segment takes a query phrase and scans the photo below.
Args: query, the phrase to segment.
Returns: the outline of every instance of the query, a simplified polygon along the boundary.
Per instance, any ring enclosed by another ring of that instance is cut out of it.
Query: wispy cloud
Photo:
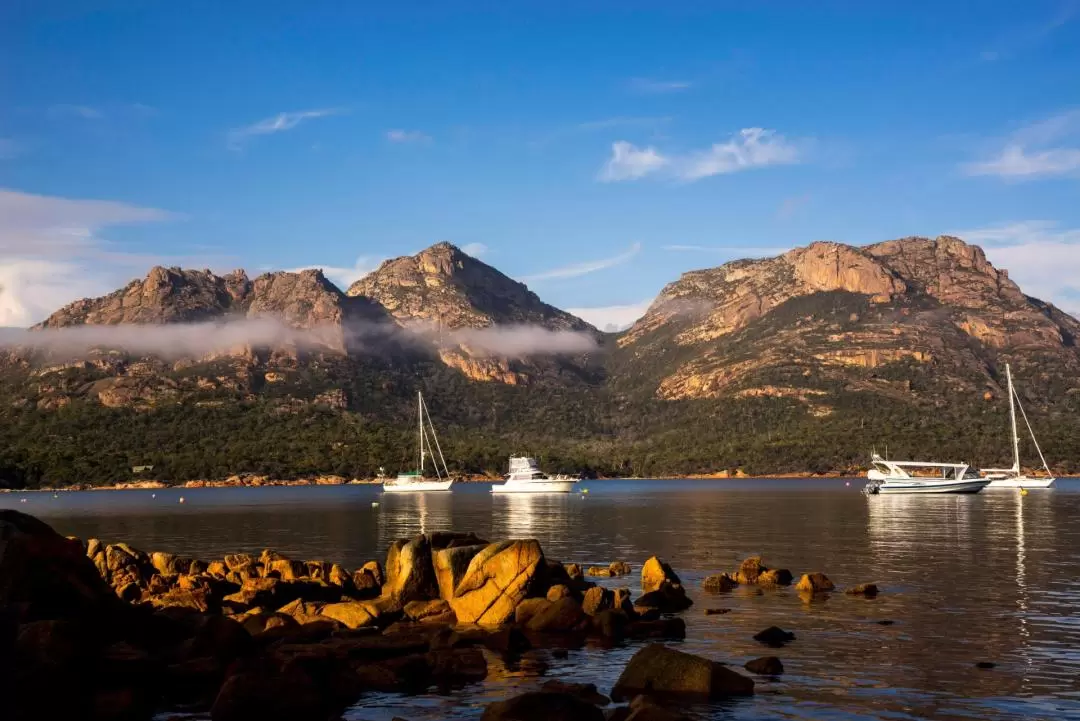
[[[1073,109],[1027,126],[1015,132],[1006,139],[1004,146],[993,156],[985,160],[965,164],[961,166],[961,171],[970,176],[992,176],[1017,181],[1059,176],[1067,176],[1080,173],[1080,109]]]
[[[309,120],[341,114],[343,110],[332,108],[325,108],[302,111],[283,112],[276,115],[242,127],[229,131],[227,139],[229,147],[233,149],[241,149],[249,139],[258,136],[274,134],[291,130]]]
[[[653,146],[639,148],[626,141],[618,141],[612,144],[612,155],[602,168],[598,176],[599,180],[603,182],[614,182],[638,179],[655,172],[669,164],[669,159],[660,154]]]
[[[352,267],[347,267],[327,265],[311,265],[288,269],[288,272],[298,272],[317,269],[322,271],[324,275],[340,289],[345,292],[355,283],[375,270],[386,259],[361,256]]]
[[[525,276],[521,280],[525,282],[533,282],[554,279],[562,279],[582,276],[604,270],[627,263],[640,253],[642,247],[640,243],[634,243],[628,250],[613,256],[606,258],[572,264]]]
[[[683,80],[664,80],[639,77],[630,79],[627,83],[627,87],[633,92],[643,94],[663,94],[679,92],[690,89],[695,84],[691,81]]]
[[[983,246],[988,258],[998,267],[1008,270],[1010,278],[1016,282],[1024,292],[1051,302],[1076,315],[1080,312],[1080,228],[1062,228],[1058,222],[1043,220],[1026,220],[955,231],[948,233],[970,242]]]
[[[755,168],[798,163],[803,157],[799,147],[773,131],[760,128],[746,128],[725,142],[714,144],[706,149],[679,155],[664,155],[654,147],[639,148],[626,141],[618,141],[612,145],[612,154],[599,173],[598,179],[603,182],[634,180],[650,175],[660,174],[684,181],[694,181],[711,176],[734,173]]]
[[[433,141],[433,137],[418,130],[392,129],[386,132],[386,137],[390,142],[397,143],[429,143]]]
[[[123,251],[100,236],[100,232],[110,227],[168,221],[180,217],[166,211],[111,201],[95,200],[78,200],[25,193],[16,190],[0,189],[0,325],[27,325],[42,319],[62,305],[82,297],[108,292],[127,279],[133,266],[143,268],[157,259]]]
[[[485,244],[478,242],[472,242],[474,243],[469,243],[461,247],[462,252],[475,258],[479,258],[488,252],[488,248]]]
[[[568,312],[586,321],[595,327],[608,332],[615,332],[625,330],[645,314],[652,302],[651,299],[631,304],[589,307],[568,308]]]
[[[103,111],[91,106],[71,104],[57,104],[49,107],[48,111],[48,115],[55,118],[66,117],[74,117],[89,120],[96,120],[104,118]]]

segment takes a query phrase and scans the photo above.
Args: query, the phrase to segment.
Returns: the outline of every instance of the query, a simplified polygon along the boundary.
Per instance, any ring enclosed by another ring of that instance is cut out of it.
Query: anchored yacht
[[[890,461],[875,453],[872,457],[872,467],[867,474],[869,481],[863,489],[868,495],[905,493],[978,493],[990,483],[988,479],[979,477],[975,472],[969,472],[969,465],[962,463],[945,463],[910,461]]]
[[[550,476],[540,471],[536,458],[520,456],[511,456],[509,463],[509,471],[506,482],[502,484],[494,485],[492,489],[492,493],[570,493],[577,482],[576,478],[560,475]]]
[[[1014,462],[1010,469],[981,469],[980,473],[990,481],[989,488],[1051,488],[1056,480],[1048,467],[1013,385],[1010,367],[1006,363],[1007,391],[1009,397],[1010,427]],[[1016,407],[1019,407],[1035,448],[1046,472],[1046,476],[1032,477],[1024,474],[1021,470],[1016,418]]]
[[[434,427],[421,394],[418,391],[418,418],[419,458],[418,470],[399,473],[396,479],[383,482],[383,492],[418,492],[449,491],[454,481],[449,472],[435,433]],[[425,463],[427,455],[431,456],[436,478],[424,478]]]

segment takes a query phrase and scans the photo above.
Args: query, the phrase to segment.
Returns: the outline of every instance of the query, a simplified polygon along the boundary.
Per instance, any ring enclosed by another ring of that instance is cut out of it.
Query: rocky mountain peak
[[[412,256],[405,256],[386,261],[376,270],[353,284],[346,293],[350,296],[367,298],[382,305],[400,322],[428,322],[447,329],[485,327],[497,324],[530,324],[556,329],[591,330],[591,325],[544,302],[523,284],[510,278],[491,266],[465,253],[451,243],[440,242]]]

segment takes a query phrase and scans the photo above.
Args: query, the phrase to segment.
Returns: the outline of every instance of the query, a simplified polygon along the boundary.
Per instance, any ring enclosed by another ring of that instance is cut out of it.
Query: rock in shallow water
[[[661,644],[652,644],[638,651],[626,666],[612,690],[612,698],[616,700],[624,699],[636,694],[681,695],[712,699],[753,694],[754,690],[753,680],[711,660],[672,649]]]
[[[831,580],[824,574],[819,572],[814,572],[802,576],[796,586],[796,590],[803,593],[816,593],[834,590],[835,586]]]
[[[489,704],[485,709],[480,721],[606,721],[603,712],[595,706],[582,700],[571,694],[563,693],[536,691],[523,694],[503,701]]]
[[[795,634],[784,630],[775,626],[771,626],[754,635],[753,639],[765,645],[773,647],[780,647],[796,638]]]
[[[760,675],[779,675],[784,673],[784,668],[782,662],[776,657],[770,656],[750,660],[743,665],[750,672]]]

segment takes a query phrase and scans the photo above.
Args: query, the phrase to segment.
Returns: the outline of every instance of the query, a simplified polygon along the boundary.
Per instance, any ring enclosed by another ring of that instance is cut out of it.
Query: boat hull
[[[413,481],[398,483],[384,483],[382,488],[385,493],[404,493],[433,492],[450,491],[453,483],[453,479],[444,481]]]
[[[878,486],[876,493],[884,495],[899,494],[963,494],[978,493],[988,486],[990,481],[983,479],[968,479],[970,480],[953,481],[887,482]]]
[[[571,493],[578,481],[570,480],[538,480],[536,481],[509,481],[492,487],[492,492],[500,494],[507,493]]]
[[[1034,478],[1021,477],[1017,478],[995,479],[990,481],[988,488],[993,489],[1000,489],[1004,488],[1015,489],[1019,488],[1032,489],[1046,489],[1050,488],[1054,485],[1055,479],[1051,478]]]

